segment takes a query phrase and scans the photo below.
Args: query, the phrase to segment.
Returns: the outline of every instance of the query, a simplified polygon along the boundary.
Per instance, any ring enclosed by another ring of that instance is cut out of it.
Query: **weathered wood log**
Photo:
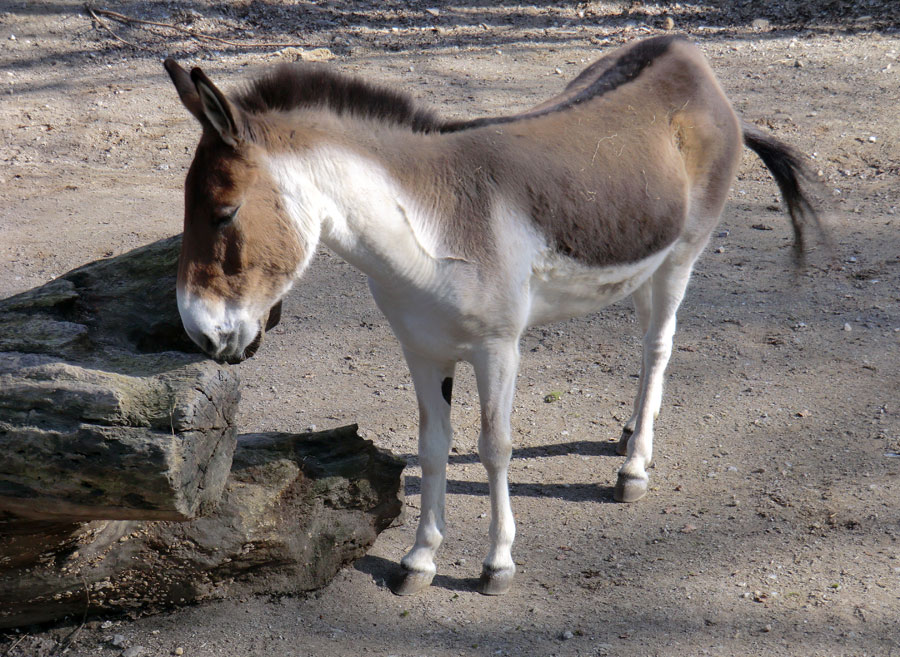
[[[233,421],[239,397],[238,380],[233,371],[201,357],[183,332],[175,300],[175,276],[180,240],[177,236],[114,258],[85,265],[45,285],[0,302],[0,516],[63,521],[114,519],[188,519],[217,503],[229,471],[236,433]]]
[[[403,462],[358,436],[354,426],[311,434],[270,433],[241,436],[220,504],[211,515],[186,522],[105,521],[82,524],[0,520],[0,624],[0,628],[42,622],[63,617],[128,610],[147,611],[174,604],[252,593],[297,593],[321,587],[345,564],[363,555],[379,533],[396,518],[402,508],[400,485]]]
[[[239,393],[236,369],[218,365],[197,353],[182,329],[175,300],[175,272],[180,240],[174,237],[112,259],[86,265],[34,290],[0,301],[0,628],[58,619],[69,614],[141,610],[235,594],[300,592],[323,586],[342,565],[362,555],[379,533],[400,514],[402,462],[358,437],[354,427],[307,435],[265,434],[241,436],[238,452],[234,420]]]

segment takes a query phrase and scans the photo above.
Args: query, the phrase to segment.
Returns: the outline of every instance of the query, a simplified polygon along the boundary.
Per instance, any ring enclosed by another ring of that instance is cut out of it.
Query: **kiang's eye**
[[[213,221],[215,227],[219,228],[229,225],[235,218],[241,206],[224,206],[219,208],[214,212]]]

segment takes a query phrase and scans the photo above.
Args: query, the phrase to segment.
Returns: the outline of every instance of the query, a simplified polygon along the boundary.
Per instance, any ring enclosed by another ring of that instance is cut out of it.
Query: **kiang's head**
[[[184,232],[177,279],[177,297],[179,310],[185,330],[206,353],[220,361],[238,362],[253,355],[259,346],[263,333],[279,321],[282,299],[309,256],[285,207],[280,193],[266,167],[264,148],[252,139],[254,118],[226,98],[198,67],[189,74],[174,61],[168,58],[165,66],[185,106],[202,125],[202,135],[185,182]]]

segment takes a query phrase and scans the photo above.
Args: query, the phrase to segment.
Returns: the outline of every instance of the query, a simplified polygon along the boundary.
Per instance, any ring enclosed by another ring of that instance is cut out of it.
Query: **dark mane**
[[[430,111],[417,107],[410,97],[405,94],[322,68],[300,65],[283,64],[252,82],[232,100],[247,113],[260,114],[272,111],[287,111],[304,108],[318,108],[329,109],[337,114],[377,120],[394,125],[405,126],[416,132],[439,132],[446,123]]]

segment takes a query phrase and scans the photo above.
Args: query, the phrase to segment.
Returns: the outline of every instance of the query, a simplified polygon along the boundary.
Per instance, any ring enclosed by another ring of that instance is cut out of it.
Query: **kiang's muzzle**
[[[264,333],[277,326],[281,318],[282,302],[279,301],[269,309],[265,321],[261,322],[263,329],[259,331],[254,339],[244,350],[239,356],[224,359],[231,364],[237,364],[252,357],[257,351],[262,343]]]

